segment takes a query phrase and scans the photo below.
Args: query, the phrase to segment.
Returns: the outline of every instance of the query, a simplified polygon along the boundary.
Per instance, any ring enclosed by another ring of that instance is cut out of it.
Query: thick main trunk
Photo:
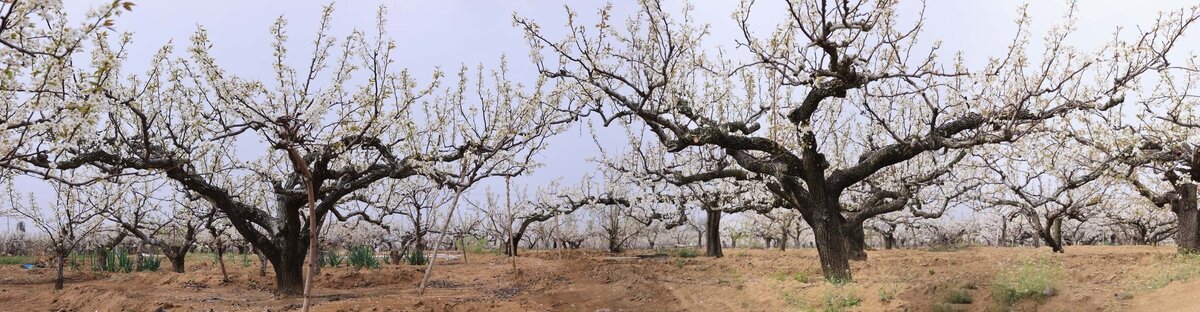
[[[862,223],[850,221],[843,226],[844,233],[846,235],[846,247],[847,255],[850,260],[861,261],[867,260],[867,254],[865,251],[866,246],[865,239],[865,231]]]
[[[168,256],[168,259],[172,266],[172,271],[178,273],[185,273],[185,253],[181,253],[174,256]]]
[[[1197,196],[1195,184],[1187,184],[1182,189],[1178,201],[1173,205],[1172,209],[1177,217],[1176,242],[1180,254],[1196,253],[1200,252],[1200,211],[1197,210]]]
[[[883,234],[884,248],[890,250],[890,249],[894,249],[896,246],[896,239],[894,233],[895,232],[887,232]]]
[[[506,255],[511,256],[517,256],[519,243],[522,239],[526,231],[529,224],[523,222],[521,226],[519,226],[518,231],[514,232],[508,245],[505,251]]]
[[[780,251],[786,251],[786,250],[788,243],[789,236],[787,233],[787,226],[783,226],[781,233],[782,233],[779,243],[779,247],[778,245]]]
[[[611,229],[608,234],[608,249],[610,253],[619,253],[623,251],[623,249],[621,245],[619,236],[619,232],[615,226],[612,231]]]
[[[229,282],[229,279],[224,260],[224,248],[219,242],[216,247],[217,258],[220,268],[222,276],[222,283],[226,283]]]
[[[821,263],[823,276],[828,280],[834,282],[846,282],[852,280],[851,270],[848,256],[846,238],[844,234],[842,224],[844,220],[835,201],[828,203],[818,203],[813,208],[812,217],[805,216],[808,223],[813,230],[816,246]]]
[[[1064,249],[1059,240],[1055,238],[1053,231],[1053,223],[1050,223],[1047,227],[1039,231],[1039,236],[1046,245],[1051,248],[1053,252],[1058,253],[1064,253]]]
[[[172,266],[172,271],[178,273],[185,273],[185,260],[187,252],[190,247],[166,247],[168,248],[163,248],[163,252],[166,257]]]
[[[1064,246],[1064,242],[1062,234],[1062,223],[1063,219],[1059,218],[1054,221],[1052,227],[1053,231],[1052,233],[1055,243],[1060,249]]]
[[[706,212],[707,215],[705,237],[706,241],[705,245],[706,249],[705,256],[710,257],[715,257],[719,258],[723,256],[720,233],[720,224],[722,213],[720,210],[714,211],[711,210]]]
[[[256,256],[258,257],[260,266],[259,267],[259,276],[266,276],[266,272],[268,265],[269,261],[268,260],[264,255],[264,254],[260,252],[255,252]]]
[[[297,296],[302,295],[304,286],[303,269],[305,256],[305,252],[301,250],[297,255],[283,257],[280,259],[267,259],[271,262],[275,273],[275,277],[277,285],[276,294],[282,297]]]
[[[1009,244],[1007,236],[1008,228],[1008,218],[1001,218],[1001,227],[998,242],[999,247],[1009,247]]]
[[[62,290],[64,287],[64,276],[65,254],[63,253],[56,253],[55,258],[56,272],[54,284],[54,290]]]

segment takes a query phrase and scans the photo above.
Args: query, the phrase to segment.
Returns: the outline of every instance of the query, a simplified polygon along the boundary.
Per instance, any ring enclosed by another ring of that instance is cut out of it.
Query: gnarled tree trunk
[[[62,290],[64,287],[64,269],[66,253],[62,252],[55,252],[55,259],[56,273],[54,283],[54,290]]]
[[[706,249],[705,256],[718,258],[723,257],[722,247],[720,233],[720,224],[722,213],[720,210],[707,210],[706,213],[707,214],[705,235],[705,243]]]
[[[1196,253],[1200,252],[1200,211],[1198,211],[1196,185],[1189,183],[1180,188],[1179,198],[1172,205],[1172,211],[1176,214],[1177,220],[1176,239],[1176,243],[1178,247],[1178,253],[1183,254]]]
[[[846,249],[847,245],[843,226],[844,220],[840,212],[836,198],[823,200],[815,200],[810,215],[804,215],[805,219],[813,230],[816,245],[822,268],[822,274],[827,280],[841,282],[853,280],[849,263],[849,254]]]
[[[865,231],[862,223],[858,222],[848,221],[843,227],[844,234],[847,235],[845,240],[847,255],[850,260],[861,261],[867,260],[867,254],[865,251],[866,246],[865,239]]]

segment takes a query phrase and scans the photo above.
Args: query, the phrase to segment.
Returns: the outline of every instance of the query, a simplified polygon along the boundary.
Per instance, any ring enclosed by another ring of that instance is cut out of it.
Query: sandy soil
[[[1002,310],[1079,311],[1200,311],[1200,300],[1195,291],[1200,284],[1195,258],[1175,257],[1173,247],[1071,247],[1063,254],[1051,254],[1048,249],[980,247],[948,252],[913,250],[871,251],[869,261],[853,263],[856,282],[838,286],[821,280],[815,250],[727,250],[725,259],[671,257],[654,259],[615,258],[598,251],[535,251],[518,258],[516,271],[508,259],[493,255],[469,254],[469,265],[457,259],[437,268],[423,302],[417,298],[416,291],[422,267],[389,264],[377,270],[323,269],[318,280],[316,311],[807,311],[839,306],[851,311],[998,311]],[[222,284],[210,257],[198,256],[188,264],[189,273],[151,272],[124,274],[69,272],[67,287],[61,291],[52,291],[52,269],[24,270],[12,265],[0,269],[0,311],[124,311],[279,311],[299,309],[300,298],[274,299],[272,276],[258,277],[256,266],[242,267],[239,260],[230,264],[232,282]],[[1042,300],[1025,299],[1009,306],[998,303],[991,295],[996,273],[1018,267],[1030,260],[1053,264],[1051,295]],[[946,300],[948,291],[969,293],[971,304],[949,304]]]

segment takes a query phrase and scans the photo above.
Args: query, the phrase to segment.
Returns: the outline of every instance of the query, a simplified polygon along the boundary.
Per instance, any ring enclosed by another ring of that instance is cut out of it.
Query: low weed
[[[13,265],[24,264],[33,262],[33,258],[26,256],[0,256],[0,265]]]
[[[674,257],[687,258],[694,258],[698,256],[698,252],[694,249],[690,248],[681,248],[673,251]]]
[[[945,294],[944,299],[945,303],[954,304],[969,304],[973,302],[970,292],[964,289],[955,288],[950,290]]]
[[[1050,260],[1044,258],[1042,259],[1024,261],[999,273],[995,277],[991,287],[991,297],[1004,307],[1010,306],[1024,299],[1032,299],[1040,303],[1047,297],[1054,294],[1056,279],[1059,273],[1058,265]]]
[[[859,305],[863,300],[860,298],[852,288],[839,286],[826,291],[823,300],[823,310],[827,312],[841,311],[845,311],[849,308]]]

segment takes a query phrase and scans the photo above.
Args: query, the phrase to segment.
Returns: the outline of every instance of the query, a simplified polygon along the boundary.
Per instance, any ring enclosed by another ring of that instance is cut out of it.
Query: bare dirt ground
[[[469,265],[457,259],[438,266],[423,302],[416,295],[422,267],[390,264],[376,270],[325,268],[318,279],[316,311],[795,311],[819,310],[880,311],[1199,311],[1200,299],[1195,292],[1200,283],[1200,267],[1192,257],[1176,257],[1173,247],[1134,247],[1070,246],[1065,254],[1051,254],[1048,249],[974,247],[955,251],[887,250],[870,252],[870,261],[853,263],[855,282],[838,286],[821,280],[815,250],[755,250],[727,249],[725,259],[671,257],[652,259],[613,258],[600,251],[531,251],[518,259],[516,272],[507,258],[489,254],[469,254]],[[256,262],[245,268],[239,261],[229,261],[232,282],[221,284],[219,271],[210,258],[198,255],[189,262],[188,273],[180,274],[163,271],[124,274],[69,272],[66,290],[53,291],[52,269],[23,270],[16,266],[0,267],[0,310],[5,311],[156,311],[282,311],[299,309],[300,298],[275,299],[272,293],[273,276],[258,277]],[[999,272],[1013,271],[1032,261],[1049,264],[1051,290],[1042,290],[1043,299],[1024,299],[1005,305],[992,296]],[[972,303],[951,303],[947,294],[953,292]]]

